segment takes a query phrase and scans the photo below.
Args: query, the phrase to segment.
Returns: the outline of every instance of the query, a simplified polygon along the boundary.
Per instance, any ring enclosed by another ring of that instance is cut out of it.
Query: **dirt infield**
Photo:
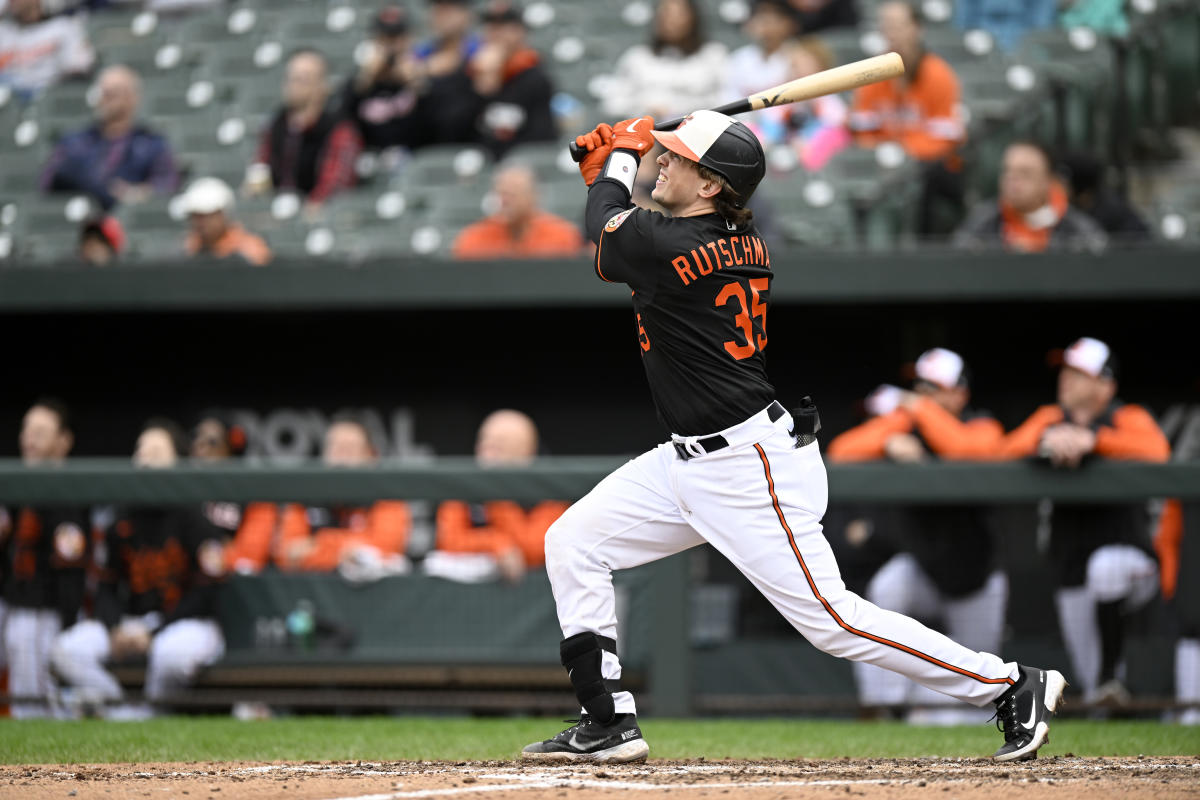
[[[995,799],[997,790],[1018,790],[1026,800],[1114,797],[1146,799],[1200,798],[1200,757],[1075,758],[1067,755],[1014,765],[999,765],[983,759],[903,759],[745,762],[651,761],[644,765],[547,767],[508,762],[429,762],[254,764],[245,763],[117,764],[78,766],[0,766],[0,798],[39,800],[46,798],[186,798],[192,800],[281,797],[296,800],[398,800],[402,798],[476,796],[500,800],[558,798],[590,800],[622,789],[640,798],[673,797],[687,800],[735,797],[768,798],[814,797],[895,798]]]

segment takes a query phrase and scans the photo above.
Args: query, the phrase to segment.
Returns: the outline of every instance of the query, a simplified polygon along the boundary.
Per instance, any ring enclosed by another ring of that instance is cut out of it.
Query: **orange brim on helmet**
[[[743,205],[753,192],[765,173],[765,156],[761,144],[753,132],[743,123],[727,115],[712,110],[700,110],[688,115],[674,131],[652,131],[654,139],[669,151],[709,169],[725,178],[738,198],[737,205]]]

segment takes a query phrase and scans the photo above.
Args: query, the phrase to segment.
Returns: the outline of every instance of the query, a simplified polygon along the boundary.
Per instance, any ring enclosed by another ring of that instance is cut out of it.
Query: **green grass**
[[[512,759],[526,742],[548,737],[563,727],[557,719],[474,719],[458,717],[366,717],[336,718],[307,716],[243,723],[227,717],[169,717],[141,723],[24,721],[0,720],[0,762],[12,764],[193,761],[414,760]],[[654,758],[756,758],[973,757],[989,755],[1001,742],[999,733],[985,725],[950,728],[917,727],[896,723],[762,719],[643,720],[642,724]],[[1097,722],[1061,720],[1054,724],[1051,743],[1043,755],[1113,756],[1124,755],[1200,755],[1200,729],[1149,722]]]

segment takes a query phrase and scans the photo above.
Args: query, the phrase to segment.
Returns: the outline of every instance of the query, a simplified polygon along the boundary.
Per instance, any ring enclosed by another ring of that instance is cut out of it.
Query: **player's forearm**
[[[622,150],[614,152],[596,180],[589,189],[585,217],[586,234],[592,242],[598,244],[605,224],[616,214],[632,206],[631,197],[633,178],[637,170],[638,158],[629,151]],[[628,165],[630,158],[632,162],[627,183],[609,172],[624,174],[623,167]],[[624,166],[613,161],[624,155]]]

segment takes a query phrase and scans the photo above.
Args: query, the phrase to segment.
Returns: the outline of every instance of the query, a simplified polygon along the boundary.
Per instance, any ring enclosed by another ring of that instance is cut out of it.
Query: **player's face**
[[[368,465],[374,461],[374,451],[365,430],[359,425],[347,422],[334,424],[327,430],[323,455],[326,465],[352,467]]]
[[[213,461],[221,460],[230,456],[227,433],[225,427],[220,420],[211,418],[203,420],[197,425],[192,445],[192,456],[199,459]]]
[[[25,415],[19,437],[19,444],[23,461],[28,465],[44,463],[65,458],[71,447],[71,438],[69,433],[62,429],[59,417],[53,410],[40,406],[34,406]]]
[[[685,207],[696,200],[702,186],[706,183],[699,174],[694,163],[670,151],[666,151],[655,160],[660,170],[650,197],[669,211]]]
[[[968,401],[968,394],[966,389],[962,387],[945,388],[933,383],[925,381],[919,381],[914,386],[915,392],[929,398],[947,411],[956,416],[960,416]]]
[[[1115,382],[1107,378],[1097,377],[1070,366],[1064,366],[1059,373],[1058,390],[1058,400],[1060,405],[1069,410],[1088,411],[1098,411],[1108,404],[1115,393]]]
[[[134,464],[139,467],[154,468],[168,468],[174,465],[178,459],[171,436],[167,431],[160,428],[149,428],[139,436],[133,458]]]

